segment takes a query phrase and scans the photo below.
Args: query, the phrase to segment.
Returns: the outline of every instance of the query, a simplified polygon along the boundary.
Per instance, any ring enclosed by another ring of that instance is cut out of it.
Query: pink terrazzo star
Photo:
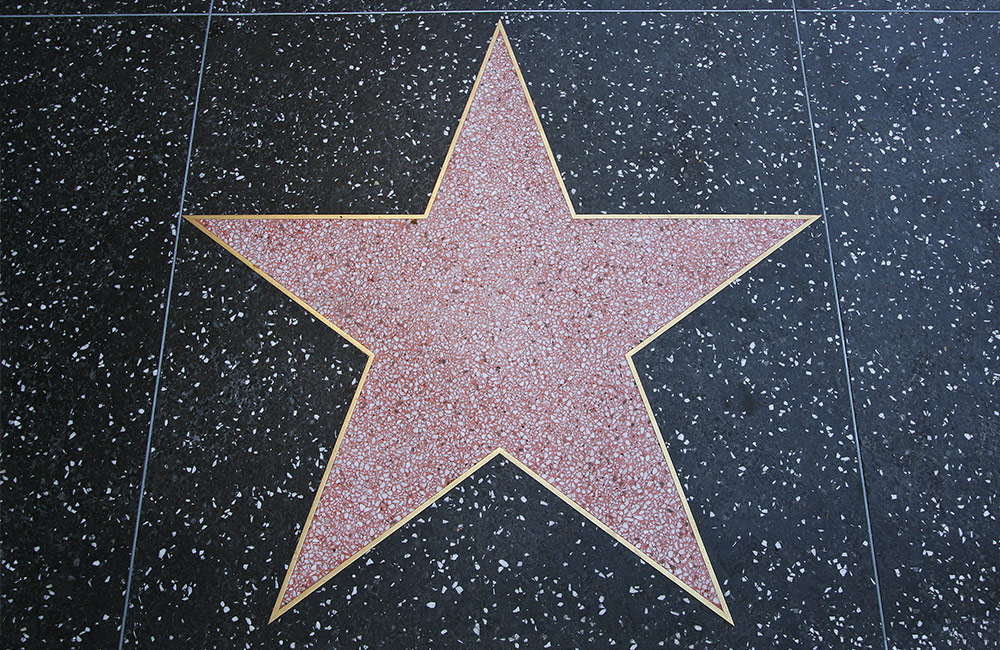
[[[566,197],[502,30],[498,28],[465,117],[425,219],[339,219],[191,218],[200,227],[370,352],[370,361],[293,558],[272,618],[283,613],[499,448],[730,622],[729,612],[630,363],[631,353],[809,223],[811,217],[712,219],[577,218]]]

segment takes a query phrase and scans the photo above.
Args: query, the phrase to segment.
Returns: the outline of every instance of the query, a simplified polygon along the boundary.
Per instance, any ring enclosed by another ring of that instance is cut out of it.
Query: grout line
[[[186,13],[179,12],[175,13],[73,13],[51,14],[0,14],[0,19],[28,19],[59,18],[63,19],[70,18],[100,18],[104,19],[113,18],[179,18],[206,17],[210,14],[203,12],[196,12]]]
[[[815,14],[830,13],[863,14],[943,14],[1000,15],[1000,10],[978,9],[809,9],[783,8],[734,9],[541,9],[535,10],[515,9],[440,10],[332,11],[313,11],[283,12],[279,11],[241,12],[212,11],[211,16],[222,17],[367,16],[442,15],[508,14],[651,14],[658,15],[681,14],[748,14],[771,13]],[[207,12],[176,12],[172,13],[72,13],[50,14],[0,14],[0,19],[34,19],[57,18],[65,19],[94,18],[138,18],[209,17]]]
[[[887,632],[874,542],[867,487],[863,463],[850,368],[845,331],[835,270],[835,264],[823,186],[817,140],[811,107],[811,99],[808,87],[805,63],[795,0],[792,0],[793,17],[808,118],[812,138],[817,180],[830,266],[831,279],[845,374],[852,428],[854,435],[868,537],[876,594],[877,598],[884,650],[889,650]]]
[[[790,13],[791,9],[775,8],[751,9],[581,9],[511,9],[502,9],[452,10],[448,9],[434,10],[394,10],[372,11],[357,10],[349,11],[262,12],[220,12],[214,15],[233,17],[274,16],[340,16],[361,15],[366,16],[417,15],[427,15],[442,14],[446,15],[495,14],[666,14],[685,13],[689,14],[740,13]]]
[[[795,13],[848,13],[871,14],[952,14],[1000,14],[1000,10],[976,9],[961,10],[957,9],[908,9],[901,8],[897,9],[796,9]]]
[[[657,15],[680,14],[728,14],[789,13],[883,13],[887,14],[902,13],[957,14],[1000,14],[1000,10],[978,9],[808,9],[776,8],[738,9],[726,9],[722,8],[708,9],[659,8],[653,9],[514,9],[438,10],[328,11],[272,12],[214,12],[213,16],[234,17],[277,16],[312,16],[365,15],[380,16],[397,15],[460,14],[650,14]]]
[[[185,196],[193,149],[195,129],[206,59],[214,0],[210,0],[206,23],[204,39],[189,136],[189,143],[182,182],[180,203],[175,228],[175,237],[165,304],[163,325],[150,412],[150,418],[140,485],[136,516],[125,593],[125,599],[121,623],[118,650],[122,650],[124,644],[127,616],[129,609],[131,590],[144,495],[157,407],[157,399],[160,386],[173,285],[179,246]]]
[[[430,15],[513,14],[661,14],[686,13],[690,14],[737,13],[790,13],[792,9],[782,8],[738,9],[537,9],[513,9],[437,10],[391,10],[295,11],[261,11],[257,12],[219,11],[212,11],[211,16],[218,17],[316,16],[375,16]],[[9,18],[33,19],[48,18],[76,18],[159,17],[188,17],[197,16],[204,17],[210,15],[203,12],[179,13],[95,13],[34,14],[0,14],[0,19]]]

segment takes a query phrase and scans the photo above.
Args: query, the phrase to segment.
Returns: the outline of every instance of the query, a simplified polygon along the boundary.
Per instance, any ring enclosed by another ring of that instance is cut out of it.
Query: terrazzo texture
[[[996,264],[1000,256],[1000,200],[998,154],[1000,147],[1000,16],[891,16],[803,18],[808,74],[826,80],[813,94],[826,196],[841,292],[859,426],[869,482],[873,522],[891,648],[996,647],[1000,640],[996,604],[1000,598],[1000,516],[997,499],[1000,447],[998,416],[1000,329],[997,322]]]
[[[487,466],[272,625],[264,624],[362,365],[350,346],[190,225],[183,223],[125,640],[126,647],[485,647],[882,648],[882,642],[825,237],[816,223],[675,327],[637,362],[733,615],[732,627],[507,463]],[[978,125],[995,122],[995,20],[962,14],[823,15],[802,11],[801,23],[852,369],[890,647],[996,648],[995,521],[995,479],[987,473],[996,438],[995,382],[980,371],[996,356],[988,289],[995,283],[994,190],[995,133]],[[498,14],[437,16],[213,18],[187,204],[190,212],[423,210]],[[3,19],[10,71],[38,69],[32,78],[94,93],[85,106],[64,101],[58,114],[35,111],[18,131],[5,120],[7,150],[45,162],[12,171],[5,156],[0,208],[3,225],[4,358],[13,360],[44,327],[14,328],[13,296],[58,295],[73,277],[94,277],[97,258],[152,293],[123,293],[137,312],[170,282],[166,267],[183,171],[193,86],[138,105],[158,117],[153,125],[121,107],[133,90],[197,79],[205,17],[194,17],[180,57],[144,31],[184,19]],[[762,192],[807,214],[820,211],[799,67],[783,53],[796,42],[790,11],[779,14],[513,14],[503,17],[571,190],[590,191],[567,167],[575,132],[556,123],[579,119],[578,139],[605,175],[602,156],[645,164],[645,138],[623,139],[628,122],[686,123],[690,149],[724,152],[727,132],[754,142],[714,169],[735,183],[720,209],[752,210]],[[19,393],[21,367],[3,366],[3,643],[23,647],[115,646],[142,452],[152,380],[132,390],[132,360],[155,359],[161,321],[142,319],[111,343],[89,316],[72,321],[82,340],[32,356],[52,390]],[[16,258],[43,257],[18,239],[13,194],[69,225],[76,204],[106,247],[58,243],[51,225],[39,231],[59,248],[48,275],[13,276]],[[21,430],[59,430],[65,420],[102,427],[109,411],[137,437],[106,437],[69,457],[39,437],[23,448],[9,414],[19,408]],[[97,488],[77,500],[85,528],[67,525],[57,491],[28,497],[35,485],[63,479],[70,459],[78,476],[99,465]],[[98,349],[126,398],[85,400],[66,388],[90,379],[66,359]],[[613,201],[578,208],[647,211],[691,210],[669,181],[640,196],[621,184]],[[753,121],[706,123],[713,90],[732,75],[749,75],[756,92],[734,108]],[[78,123],[95,115],[126,115],[122,139],[92,140],[50,117],[74,112]],[[172,193],[144,232],[125,228],[113,207]],[[131,184],[133,169],[89,162],[90,157],[165,167],[164,175],[144,174],[145,193],[100,190]],[[156,244],[136,262],[103,251],[125,236]],[[714,62],[718,76],[653,76],[688,55],[695,70]],[[797,171],[759,180],[743,169],[770,169],[781,152]],[[116,67],[124,48],[155,51],[148,66]],[[310,163],[335,145],[357,156],[354,167],[329,157]],[[10,108],[46,95],[39,89],[7,95]],[[371,48],[340,57],[355,30]],[[664,88],[691,98],[659,111]],[[105,295],[89,285],[62,309]],[[403,81],[384,84],[347,68],[352,65]],[[73,155],[48,156],[54,141],[74,142]],[[360,101],[354,87],[361,78],[380,96]],[[75,196],[58,180],[92,178]],[[53,532],[35,552],[36,537],[42,517]],[[577,60],[575,93],[561,61]],[[899,123],[906,147],[889,139],[887,125]],[[654,49],[641,46],[656,29],[668,35]],[[342,104],[374,119],[347,121]],[[781,98],[767,111],[758,108],[774,88]],[[81,561],[70,574],[77,540],[84,536]],[[32,476],[25,492],[15,491],[14,476]],[[240,111],[213,122],[228,101]],[[882,91],[886,71],[900,84]]]
[[[231,256],[220,258],[218,246],[186,222],[182,227],[178,265],[161,390],[159,434],[154,442],[136,564],[133,609],[126,644],[146,648],[159,642],[208,647],[255,642],[264,648],[273,629],[264,625],[334,442],[332,434],[342,422],[364,365],[364,356],[325,325],[316,320]]]
[[[647,219],[573,220],[504,41],[498,36],[480,79],[436,199],[425,220],[201,220],[200,225],[372,352],[372,365],[290,573],[280,604],[284,607],[498,447],[503,448],[717,607],[722,606],[625,357],[630,350],[809,222],[789,219],[674,221]]]
[[[214,19],[203,82],[205,97],[192,164],[188,210],[190,214],[387,213],[421,213],[426,205],[481,62],[493,25],[480,20],[473,31],[468,18],[440,15],[387,19],[364,16],[231,18]],[[350,178],[350,182],[315,182],[316,178]],[[421,48],[407,48],[404,43],[420,42]],[[379,119],[360,119],[375,114]]]
[[[715,14],[540,15],[525,19],[515,14],[504,20],[540,116],[578,213],[817,213],[809,128],[798,69],[798,55],[791,13]],[[569,37],[573,45],[565,47],[562,38]]]
[[[158,351],[187,143],[205,21],[183,18],[106,21],[6,21],[0,25],[7,62],[0,83],[6,106],[3,119],[4,156],[0,184],[3,247],[2,308],[3,427],[0,484],[3,511],[2,614],[3,645],[11,647],[113,647],[118,640]]]

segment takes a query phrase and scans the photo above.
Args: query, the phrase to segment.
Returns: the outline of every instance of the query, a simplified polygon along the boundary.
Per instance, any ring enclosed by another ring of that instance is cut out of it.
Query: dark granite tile
[[[3,373],[2,502],[3,638],[8,647],[113,647],[117,642],[163,317],[163,310],[205,25],[203,19],[41,20],[0,22],[7,62],[0,81],[4,101],[2,181],[2,357]]]
[[[265,624],[285,570],[365,361],[364,355],[190,225],[183,224],[161,393],[137,556],[129,639],[144,648],[158,641],[192,647],[228,647]]]
[[[146,14],[175,13],[204,13],[209,10],[210,0],[161,0],[138,3],[127,0],[28,0],[5,7],[0,13],[17,15],[34,14]]]
[[[798,53],[790,14],[748,14],[651,16],[559,15],[507,16],[504,21],[578,211],[696,212],[786,212],[815,210],[809,134],[797,65]],[[199,119],[189,204],[193,213],[376,212],[422,213],[497,19],[496,15],[397,17],[259,17],[214,20],[203,115]]]
[[[848,344],[890,643],[895,648],[997,647],[1000,631],[996,610],[1000,595],[997,491],[1000,420],[997,408],[1000,331],[997,322],[997,261],[1000,256],[998,153],[1000,149],[1000,16],[859,15],[802,16],[803,36]]]
[[[265,624],[360,370],[360,357],[336,335],[189,225],[184,224],[157,427],[127,640],[134,647],[428,647],[473,644],[491,647],[878,647],[881,637],[823,233],[817,224],[665,335],[638,361],[735,618],[731,627],[504,461],[488,466],[277,621]],[[215,25],[199,126],[191,212],[422,210],[493,28],[492,17],[224,19]],[[751,168],[757,176],[738,191],[711,191],[716,208],[818,210],[794,58],[790,19],[742,16],[672,19],[645,17],[610,26],[607,18],[533,17],[507,24],[515,44],[556,148],[564,159],[598,160],[602,149],[627,161],[643,138],[617,135],[613,121],[574,152],[573,130],[556,124],[625,109],[594,108],[596,99],[637,107],[650,83],[669,85],[650,71],[675,57],[705,67],[755,71],[744,82],[770,90],[747,94],[729,113],[753,113],[742,126],[712,121],[710,76],[684,72],[674,115],[689,115],[681,136],[717,152],[740,131],[753,143],[717,163],[737,184]],[[592,208],[696,209],[690,190],[675,187],[654,202],[611,174],[572,180],[579,194],[596,182],[617,201]],[[563,64],[576,71],[581,94],[561,97],[570,77]],[[638,49],[639,42],[658,32],[667,51]],[[602,66],[616,85],[613,98],[589,66]],[[670,119],[649,100],[648,127]],[[612,48],[646,64],[608,63]],[[711,34],[731,36],[732,46],[702,41]]]
[[[487,17],[431,15],[406,17],[265,17],[214,19],[189,185],[188,209],[192,214],[384,212],[423,212],[496,23]]]
[[[578,212],[642,213],[711,212],[785,213],[815,211],[814,173],[810,171],[811,143],[801,80],[796,78],[798,51],[790,13],[745,14],[704,15],[545,15],[528,17],[512,16],[507,29],[566,183]]]

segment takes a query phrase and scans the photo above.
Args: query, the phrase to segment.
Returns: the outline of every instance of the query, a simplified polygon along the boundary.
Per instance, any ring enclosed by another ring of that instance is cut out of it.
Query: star
[[[281,615],[492,458],[503,455],[729,622],[733,620],[631,358],[633,354],[815,220],[815,216],[679,215],[577,215],[563,183],[502,25],[498,26],[424,215],[246,216],[191,216],[187,219],[368,355],[367,363],[270,617]]]

